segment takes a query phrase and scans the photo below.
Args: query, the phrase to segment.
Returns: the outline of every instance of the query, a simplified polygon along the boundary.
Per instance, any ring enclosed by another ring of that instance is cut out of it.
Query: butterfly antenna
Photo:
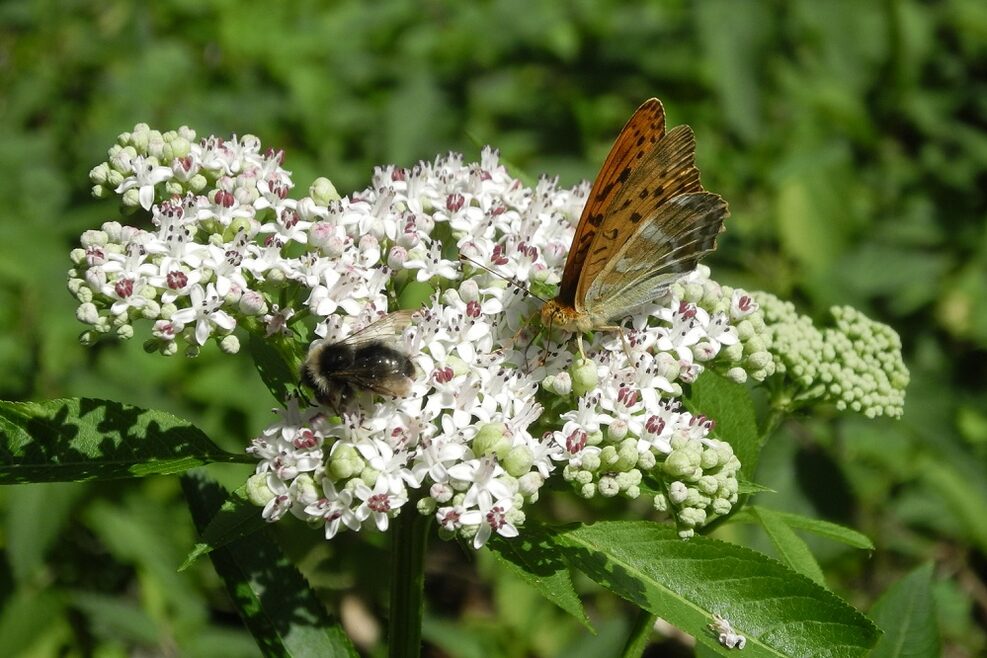
[[[460,252],[459,256],[460,260],[465,260],[497,277],[502,279],[525,294],[535,298],[544,303],[547,301],[533,293],[514,278],[510,278],[480,263]]]

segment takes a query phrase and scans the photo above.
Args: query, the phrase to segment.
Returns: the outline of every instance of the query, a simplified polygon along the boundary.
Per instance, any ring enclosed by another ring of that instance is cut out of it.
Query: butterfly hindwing
[[[588,312],[599,318],[613,319],[633,307],[656,299],[680,276],[694,269],[701,258],[715,249],[717,236],[722,229],[724,220],[728,214],[727,204],[720,196],[707,192],[678,195],[656,209],[654,215],[643,221],[606,264],[587,291],[584,303]]]

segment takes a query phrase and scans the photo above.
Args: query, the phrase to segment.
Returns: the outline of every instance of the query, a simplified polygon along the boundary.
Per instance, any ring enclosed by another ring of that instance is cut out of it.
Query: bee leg
[[[583,361],[587,360],[586,359],[583,344],[582,333],[577,333],[577,345],[580,356]]]

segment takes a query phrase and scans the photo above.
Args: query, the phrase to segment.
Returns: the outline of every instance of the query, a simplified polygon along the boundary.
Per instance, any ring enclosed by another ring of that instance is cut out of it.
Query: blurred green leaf
[[[871,616],[885,633],[871,654],[871,658],[934,658],[941,655],[941,644],[935,616],[935,607],[931,588],[934,565],[927,563],[913,571],[891,586],[873,606]]]
[[[756,467],[760,441],[753,404],[747,388],[707,369],[701,374],[684,399],[686,407],[695,415],[704,415],[714,420],[716,424],[712,431],[712,435],[730,444],[741,463],[741,472],[748,478],[752,477]]]
[[[805,542],[798,537],[781,516],[766,508],[755,506],[745,508],[758,520],[768,536],[781,559],[787,566],[822,586],[825,587],[825,578],[819,565]]]

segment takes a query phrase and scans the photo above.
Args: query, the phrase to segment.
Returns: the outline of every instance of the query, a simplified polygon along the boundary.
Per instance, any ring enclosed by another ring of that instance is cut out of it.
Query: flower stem
[[[640,658],[648,644],[657,617],[646,610],[640,609],[635,619],[629,635],[620,656],[623,658]]]
[[[410,510],[405,510],[394,519],[392,542],[390,593],[389,646],[388,654],[389,658],[416,658],[420,655],[421,643],[421,628],[424,604],[423,590],[424,580],[424,558],[432,516],[421,516],[415,509],[412,500]]]

